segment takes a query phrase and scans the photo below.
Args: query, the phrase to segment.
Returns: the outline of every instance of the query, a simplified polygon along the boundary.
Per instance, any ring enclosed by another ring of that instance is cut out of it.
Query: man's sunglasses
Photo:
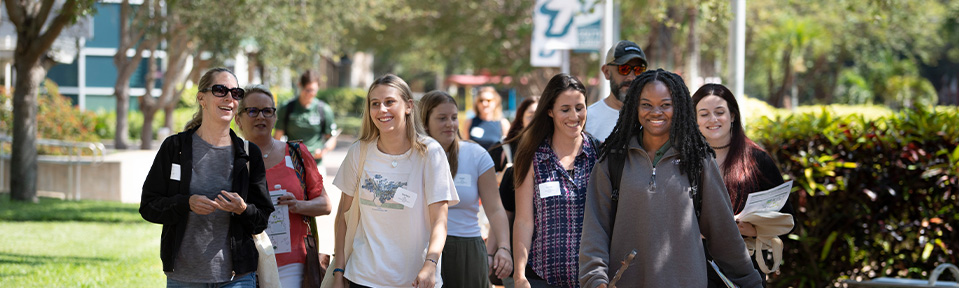
[[[618,65],[618,70],[619,74],[624,76],[628,75],[631,71],[637,76],[646,71],[647,68],[645,64],[641,64],[636,66],[632,66],[624,64],[622,65]]]
[[[212,91],[212,94],[217,97],[225,97],[228,92],[231,94],[232,98],[236,100],[240,100],[244,97],[245,93],[243,89],[238,87],[236,88],[228,88],[224,85],[216,84],[209,88],[201,89],[200,88],[199,92],[203,92]]]
[[[270,118],[274,116],[277,109],[272,107],[259,108],[253,107],[249,107],[242,110],[247,113],[247,114],[250,118],[254,118],[258,115],[262,113],[263,117],[266,118]]]

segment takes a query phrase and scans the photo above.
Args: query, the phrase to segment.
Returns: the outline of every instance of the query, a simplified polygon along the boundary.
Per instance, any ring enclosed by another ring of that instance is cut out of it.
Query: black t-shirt
[[[504,171],[503,176],[499,188],[502,203],[505,210],[511,212],[515,212],[515,191],[513,175],[513,167],[509,167]]]

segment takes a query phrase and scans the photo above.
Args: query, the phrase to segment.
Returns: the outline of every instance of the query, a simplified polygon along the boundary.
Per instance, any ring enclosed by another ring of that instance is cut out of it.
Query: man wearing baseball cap
[[[614,128],[618,119],[619,111],[622,107],[625,100],[626,93],[632,81],[638,75],[645,71],[647,67],[646,56],[640,47],[632,41],[621,40],[606,53],[605,63],[601,69],[604,75],[610,84],[610,95],[603,100],[598,101],[587,108],[588,117],[585,126],[585,131],[601,141],[605,141]]]

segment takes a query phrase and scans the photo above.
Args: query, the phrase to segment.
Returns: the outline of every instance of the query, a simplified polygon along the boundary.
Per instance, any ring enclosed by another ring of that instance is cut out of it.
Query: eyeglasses
[[[274,116],[277,109],[273,107],[258,108],[254,107],[249,107],[242,110],[247,113],[247,114],[250,118],[254,118],[258,115],[262,113],[263,117],[266,118],[270,118]]]
[[[618,65],[618,70],[619,74],[624,76],[628,75],[632,70],[635,76],[636,74],[637,76],[646,71],[647,68],[645,64],[641,64],[636,66],[632,66],[624,64],[622,65]]]
[[[209,88],[201,89],[200,88],[199,92],[203,92],[212,91],[212,94],[217,97],[225,97],[228,92],[230,93],[233,99],[237,100],[241,100],[245,95],[245,91],[241,88],[237,87],[232,89],[220,84],[216,84]]]

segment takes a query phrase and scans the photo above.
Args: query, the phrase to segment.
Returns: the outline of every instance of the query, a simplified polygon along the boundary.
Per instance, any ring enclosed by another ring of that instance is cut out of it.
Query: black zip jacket
[[[174,262],[183,238],[190,209],[189,203],[192,168],[192,135],[196,132],[196,128],[170,136],[163,141],[143,186],[139,213],[147,221],[163,225],[161,239],[161,256],[164,271],[168,272],[175,271]],[[238,275],[255,271],[257,267],[258,255],[252,236],[261,232],[267,227],[267,219],[274,209],[267,190],[264,165],[259,148],[255,145],[249,145],[249,154],[244,149],[243,141],[231,129],[230,133],[234,154],[231,192],[237,193],[247,204],[246,210],[240,214],[232,214],[229,227],[230,245],[234,273]],[[180,181],[171,179],[172,164],[180,164]]]

